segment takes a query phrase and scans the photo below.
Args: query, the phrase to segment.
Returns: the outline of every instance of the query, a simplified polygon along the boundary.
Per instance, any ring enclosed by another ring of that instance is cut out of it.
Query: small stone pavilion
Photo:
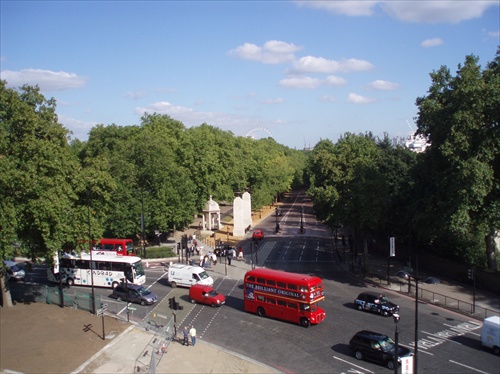
[[[218,230],[222,228],[221,221],[221,217],[219,204],[213,200],[211,195],[210,198],[207,202],[203,211],[202,224],[202,231],[210,231],[210,232]]]

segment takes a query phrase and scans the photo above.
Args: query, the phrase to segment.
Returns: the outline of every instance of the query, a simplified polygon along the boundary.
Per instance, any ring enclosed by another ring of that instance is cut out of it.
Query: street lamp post
[[[411,276],[411,277],[415,282],[415,311],[414,332],[414,348],[413,367],[413,371],[415,374],[418,373],[418,281],[422,278],[415,276]]]
[[[304,208],[305,207],[301,206],[301,216],[300,229],[300,233],[303,233],[304,231],[303,218]]]
[[[92,254],[93,250],[93,246],[91,232],[91,219],[90,198],[90,192],[87,188],[87,194],[88,216],[88,225],[89,245],[90,261],[91,281],[92,303],[92,312],[95,316],[96,312],[95,307],[95,299],[94,280],[93,276],[94,272],[94,266]]]
[[[396,313],[392,315],[395,323],[395,340],[394,359],[394,374],[398,374],[398,342],[399,338],[398,329],[398,323],[400,319],[400,315]]]
[[[279,233],[280,227],[278,221],[279,209],[277,206],[276,211],[276,230],[275,228],[276,234]]]
[[[143,257],[146,258],[146,254],[145,237],[145,231],[144,212],[144,198],[143,194],[144,192],[141,188],[141,220],[142,240],[142,245]]]

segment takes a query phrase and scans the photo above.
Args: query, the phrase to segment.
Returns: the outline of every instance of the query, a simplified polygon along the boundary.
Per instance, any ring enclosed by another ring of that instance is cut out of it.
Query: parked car
[[[349,348],[358,360],[363,360],[363,359],[380,363],[385,365],[392,370],[394,369],[394,356],[395,344],[393,340],[386,335],[370,331],[364,330],[356,333],[351,339],[349,343]],[[398,344],[398,360],[399,362],[401,357],[406,357],[412,355],[409,349]]]
[[[13,280],[15,281],[24,279],[26,274],[25,272],[16,262],[8,260],[4,260],[5,268],[6,266],[7,278],[9,280]]]
[[[211,307],[222,306],[225,302],[225,295],[220,294],[211,287],[198,284],[194,284],[189,290],[189,296],[190,300],[193,304],[197,302],[203,304],[213,306]]]
[[[358,295],[354,302],[355,305],[358,310],[371,311],[380,314],[384,316],[388,316],[399,312],[399,306],[389,301],[387,297],[380,293],[373,292],[367,291],[369,292],[364,292]]]
[[[131,302],[138,303],[142,305],[150,305],[156,303],[158,299],[157,295],[142,286],[127,283],[127,284],[122,283],[113,289],[113,293],[109,296],[115,298],[119,301],[126,301]]]
[[[437,284],[441,283],[441,280],[439,278],[433,277],[427,277],[426,279],[425,277],[424,283],[429,284]]]
[[[256,240],[260,240],[264,239],[264,234],[263,230],[258,229],[253,231],[252,238]]]
[[[412,275],[408,272],[404,270],[398,270],[395,275],[400,278],[402,278],[406,280],[409,280],[411,276]]]

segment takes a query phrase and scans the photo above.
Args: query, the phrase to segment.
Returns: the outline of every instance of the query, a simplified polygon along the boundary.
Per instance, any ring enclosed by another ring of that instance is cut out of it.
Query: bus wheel
[[[176,286],[176,282],[171,282],[171,286],[172,288],[176,288],[177,284]]]
[[[266,316],[266,312],[265,312],[264,308],[260,307],[257,309],[257,313],[260,317],[264,317]]]
[[[307,328],[310,326],[310,322],[308,318],[304,317],[302,317],[300,322],[301,326]]]
[[[70,287],[74,285],[74,280],[71,278],[67,278],[66,283],[68,287]]]

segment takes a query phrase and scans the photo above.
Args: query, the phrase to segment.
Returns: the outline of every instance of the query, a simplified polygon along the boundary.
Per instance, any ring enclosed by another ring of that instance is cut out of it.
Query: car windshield
[[[215,297],[219,294],[214,290],[212,290],[209,292],[209,296],[214,297]]]
[[[394,341],[390,338],[388,337],[384,339],[379,341],[379,343],[381,347],[384,352],[388,352],[394,349]]]
[[[204,272],[200,272],[198,275],[201,280],[209,278],[209,276],[206,271],[202,271]]]
[[[389,302],[388,298],[386,296],[383,296],[379,297],[379,299],[381,303],[385,303]]]
[[[140,295],[145,296],[150,294],[152,292],[147,289],[143,287],[141,287],[136,290],[138,291]]]

